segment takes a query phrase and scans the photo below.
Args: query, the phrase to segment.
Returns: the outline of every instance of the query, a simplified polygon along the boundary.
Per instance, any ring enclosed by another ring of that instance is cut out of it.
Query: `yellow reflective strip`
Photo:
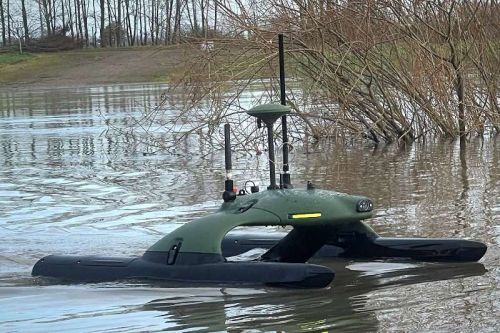
[[[323,215],[320,213],[304,213],[302,214],[291,214],[291,218],[294,219],[298,219],[315,218],[320,217]]]

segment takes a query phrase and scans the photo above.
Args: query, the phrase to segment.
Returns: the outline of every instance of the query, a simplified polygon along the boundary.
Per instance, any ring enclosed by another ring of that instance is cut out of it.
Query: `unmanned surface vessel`
[[[421,260],[474,261],[480,259],[486,250],[486,246],[479,242],[466,240],[444,239],[391,238],[379,237],[363,220],[372,216],[373,203],[367,198],[318,189],[309,183],[302,189],[291,188],[291,183],[284,183],[282,174],[280,185],[276,185],[272,129],[274,121],[289,111],[285,106],[268,104],[253,108],[248,113],[267,123],[270,160],[270,185],[266,191],[250,193],[233,191],[233,181],[228,177],[223,195],[224,202],[218,211],[183,225],[154,244],[140,257],[121,258],[89,256],[48,256],[37,262],[33,269],[32,275],[58,278],[69,281],[88,282],[130,279],[141,279],[209,283],[238,283],[304,287],[325,287],[332,281],[334,274],[328,267],[306,263],[313,255],[326,257],[371,258],[404,257]],[[227,233],[238,226],[293,226],[289,233]],[[227,262],[226,258],[255,248],[265,248],[269,249],[257,260],[248,262]],[[229,146],[229,126],[226,124],[226,171],[229,176],[232,168]]]
[[[40,259],[33,268],[32,275],[47,277],[76,282],[99,282],[128,279],[153,280],[194,283],[240,284],[261,284],[277,286],[319,288],[329,285],[335,274],[329,267],[307,263],[312,256],[360,258],[379,258],[402,257],[420,260],[447,261],[478,261],[486,251],[486,246],[481,242],[465,240],[445,239],[390,238],[379,237],[363,220],[372,216],[373,202],[365,197],[318,189],[311,182],[299,190],[291,185],[288,163],[288,145],[286,119],[289,108],[284,105],[284,93],[283,50],[280,46],[281,104],[266,104],[255,107],[246,112],[267,126],[270,179],[270,184],[266,191],[260,192],[255,185],[248,194],[245,190],[235,191],[231,177],[230,125],[225,125],[225,150],[226,178],[223,196],[224,202],[218,211],[181,226],[154,244],[140,257],[61,256],[51,255]],[[282,122],[283,150],[283,172],[277,185],[276,178],[273,131],[273,125],[280,117]],[[239,226],[291,226],[291,231],[287,233],[227,233]],[[226,258],[255,248],[267,248],[266,252],[256,260],[244,262],[228,262]]]

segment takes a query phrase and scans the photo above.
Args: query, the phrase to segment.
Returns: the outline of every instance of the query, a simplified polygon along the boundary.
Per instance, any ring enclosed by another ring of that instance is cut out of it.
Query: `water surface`
[[[106,332],[167,331],[331,331],[354,332],[383,331],[500,332],[500,222],[500,142],[498,138],[471,139],[462,150],[458,142],[439,141],[413,145],[404,149],[393,146],[375,149],[369,146],[334,143],[296,147],[291,155],[294,185],[302,187],[309,179],[319,187],[369,196],[376,202],[375,217],[368,222],[383,236],[457,237],[482,240],[490,247],[480,263],[444,264],[389,260],[368,261],[334,260],[322,261],[338,273],[331,287],[320,290],[298,290],[228,286],[153,286],[136,283],[74,284],[59,285],[29,276],[32,266],[41,257],[52,253],[67,254],[138,255],[163,235],[182,224],[217,208],[223,186],[223,151],[210,152],[201,142],[181,142],[175,153],[151,152],[108,131],[110,125],[125,126],[146,107],[157,104],[165,86],[137,84],[90,87],[0,91],[0,332],[54,332],[83,331]],[[251,153],[236,155],[235,172],[240,187],[245,179],[254,179],[263,187],[267,183],[266,158]],[[252,97],[249,93],[247,103],[251,105]]]

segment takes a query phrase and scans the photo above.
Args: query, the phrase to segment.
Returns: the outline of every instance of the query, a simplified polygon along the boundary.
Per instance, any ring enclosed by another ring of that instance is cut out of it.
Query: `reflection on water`
[[[382,235],[474,238],[486,242],[490,248],[480,264],[445,264],[393,261],[322,261],[338,273],[333,284],[325,290],[297,290],[219,286],[156,286],[137,284],[55,285],[30,277],[30,269],[37,259],[50,253],[71,254],[132,255],[140,253],[164,234],[183,223],[218,208],[223,178],[223,154],[206,150],[203,142],[182,142],[174,154],[147,153],[133,143],[106,133],[109,125],[126,126],[143,108],[157,104],[164,86],[139,84],[129,85],[43,90],[0,91],[0,309],[0,331],[214,331],[313,331],[334,329],[340,331],[500,331],[498,316],[500,308],[499,269],[500,219],[500,145],[497,138],[472,139],[468,142],[433,142],[402,149],[391,146],[377,149],[332,143],[295,149],[292,154],[293,183],[300,187],[309,179],[319,187],[366,195],[374,199],[376,210],[370,224]],[[234,162],[236,177],[240,182],[250,178],[266,185],[266,159],[261,156],[241,157]]]

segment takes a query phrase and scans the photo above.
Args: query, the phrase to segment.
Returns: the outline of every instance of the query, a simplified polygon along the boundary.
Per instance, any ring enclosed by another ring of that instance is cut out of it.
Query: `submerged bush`
[[[463,137],[475,134],[483,135],[500,132],[500,27],[497,21],[500,14],[500,5],[495,2],[481,1],[388,1],[376,0],[337,2],[317,0],[271,0],[247,2],[218,1],[218,6],[225,23],[226,37],[211,40],[211,49],[200,49],[201,40],[191,43],[192,51],[184,64],[185,72],[174,83],[166,94],[166,102],[175,104],[183,110],[182,117],[199,120],[199,128],[211,131],[243,108],[239,97],[255,83],[259,83],[267,91],[252,103],[279,101],[277,33],[284,33],[286,43],[286,66],[288,83],[286,102],[293,107],[295,116],[291,128],[297,139],[306,135],[318,139],[325,137],[361,137],[374,142],[410,142],[431,136]],[[177,98],[180,91],[185,98]],[[160,106],[154,112],[163,112]]]

